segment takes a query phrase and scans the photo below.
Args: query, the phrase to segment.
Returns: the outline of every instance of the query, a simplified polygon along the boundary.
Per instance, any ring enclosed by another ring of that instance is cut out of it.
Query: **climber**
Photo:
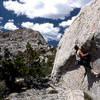
[[[74,48],[76,51],[76,60],[75,64],[78,65],[82,65],[86,68],[84,69],[89,69],[91,73],[92,73],[97,76],[98,76],[98,73],[93,70],[95,69],[91,68],[90,63],[91,59],[89,54],[87,53],[84,54],[81,50],[76,44],[74,47]]]

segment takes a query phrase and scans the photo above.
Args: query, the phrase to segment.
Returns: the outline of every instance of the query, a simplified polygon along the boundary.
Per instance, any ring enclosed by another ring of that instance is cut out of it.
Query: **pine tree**
[[[2,63],[2,68],[3,78],[5,81],[6,85],[9,89],[13,90],[15,86],[15,76],[16,78],[15,74],[16,76],[15,72],[14,65],[11,54],[10,53],[8,49],[5,49],[4,52],[4,57]]]

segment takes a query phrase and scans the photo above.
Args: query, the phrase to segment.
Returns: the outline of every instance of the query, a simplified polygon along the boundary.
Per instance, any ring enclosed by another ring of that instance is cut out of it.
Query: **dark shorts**
[[[80,65],[80,61],[78,60],[76,60],[75,63],[75,65]]]
[[[80,60],[76,60],[75,63],[75,65],[82,65],[86,68],[84,69],[92,69],[91,65],[90,67],[90,62],[87,62],[83,60],[79,61]]]
[[[92,68],[89,61],[81,60],[80,63],[80,65],[82,65],[87,69],[92,69]]]

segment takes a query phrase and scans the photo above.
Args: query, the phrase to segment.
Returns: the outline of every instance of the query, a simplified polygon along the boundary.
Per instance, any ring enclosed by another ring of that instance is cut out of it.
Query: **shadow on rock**
[[[57,75],[57,77],[56,81],[60,81],[58,80],[60,79],[62,75],[66,74],[66,72],[75,70],[79,68],[81,66],[76,66],[75,63],[75,55],[71,55],[67,61],[66,59],[66,62],[62,65],[64,66],[60,66],[60,69],[59,67],[56,77]]]
[[[90,90],[92,88],[93,84],[93,83],[98,82],[99,82],[100,78],[100,74],[97,76],[92,73],[88,70],[89,71],[86,71],[84,78],[87,74],[88,86],[88,90]]]

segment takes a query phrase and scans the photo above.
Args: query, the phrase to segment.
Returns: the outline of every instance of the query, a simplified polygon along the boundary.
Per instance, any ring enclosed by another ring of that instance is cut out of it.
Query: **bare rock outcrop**
[[[69,88],[73,90],[80,89],[90,94],[94,100],[100,100],[100,77],[97,77],[92,74],[89,72],[86,73],[86,76],[84,67],[79,67],[75,66],[75,58],[74,53],[75,55],[74,48],[73,50],[76,40],[78,43],[79,47],[83,48],[85,50],[83,51],[88,51],[92,56],[92,67],[98,72],[100,72],[100,0],[94,0],[91,5],[87,5],[86,7],[82,8],[80,12],[76,18],[73,22],[71,26],[67,29],[62,38],[58,46],[58,47],[55,60],[53,69],[51,75],[52,78],[54,82],[60,81],[59,82],[59,84],[63,87]]]
[[[31,45],[33,49],[39,49],[43,47],[47,48],[46,42],[41,34],[37,31],[35,31],[31,29],[29,29],[21,28],[14,31],[10,31],[0,32],[0,48],[1,52],[4,51],[4,48],[7,48],[11,51],[9,52],[17,53],[19,51],[24,51],[26,47],[27,42],[29,42]]]
[[[24,92],[20,93],[11,93],[13,94],[9,95],[10,96],[5,99],[6,100],[85,100],[84,97],[84,93],[80,90],[75,90],[71,91],[71,90],[66,91],[66,92],[60,89],[59,92],[60,93],[52,93],[54,94],[49,93],[49,94],[45,92],[47,91],[43,90],[39,90],[31,89]]]
[[[66,92],[66,100],[85,100],[84,97],[84,93],[80,90],[76,90],[70,91],[70,90]]]

